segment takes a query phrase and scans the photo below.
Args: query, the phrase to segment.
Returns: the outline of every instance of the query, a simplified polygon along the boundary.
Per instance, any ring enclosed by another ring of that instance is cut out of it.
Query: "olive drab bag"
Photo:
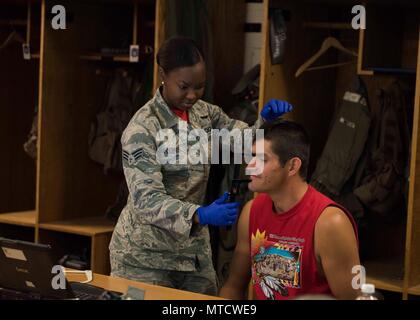
[[[401,83],[397,81],[393,81],[386,89],[380,89],[378,93],[379,107],[378,121],[373,131],[371,144],[369,148],[368,162],[366,168],[364,176],[359,187],[354,190],[354,193],[365,206],[371,211],[385,215],[391,216],[400,211],[396,208],[405,202],[408,181],[409,152],[410,140],[408,113],[409,102],[410,96]]]
[[[349,89],[345,93],[341,103],[335,114],[330,132],[328,138],[311,179],[311,184],[320,191],[333,198],[333,199],[340,195],[346,183],[353,175],[358,165],[364,150],[369,133],[371,119],[367,96],[367,91],[364,84],[358,76]]]

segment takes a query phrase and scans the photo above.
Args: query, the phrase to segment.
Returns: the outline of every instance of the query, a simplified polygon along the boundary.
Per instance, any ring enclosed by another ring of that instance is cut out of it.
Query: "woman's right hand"
[[[240,204],[237,202],[225,203],[229,196],[229,195],[226,191],[221,197],[208,206],[198,208],[197,213],[199,221],[199,224],[204,225],[227,226],[231,225],[235,222],[238,215],[238,209]]]

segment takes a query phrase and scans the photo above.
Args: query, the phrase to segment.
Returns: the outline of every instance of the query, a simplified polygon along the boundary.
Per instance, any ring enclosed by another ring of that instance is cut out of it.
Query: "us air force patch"
[[[124,150],[123,151],[123,159],[127,161],[127,162],[130,166],[133,165],[137,164],[138,160],[145,157],[145,153],[143,149],[141,148],[139,148],[130,153]]]

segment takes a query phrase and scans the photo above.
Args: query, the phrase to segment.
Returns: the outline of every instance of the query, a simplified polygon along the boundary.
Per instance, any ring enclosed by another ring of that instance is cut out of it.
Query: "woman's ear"
[[[166,77],[165,74],[165,73],[162,67],[159,66],[158,69],[159,75],[162,82],[164,82]]]

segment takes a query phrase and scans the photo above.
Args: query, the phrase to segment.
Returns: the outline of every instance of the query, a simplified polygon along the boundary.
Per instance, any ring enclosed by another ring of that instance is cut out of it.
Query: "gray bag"
[[[345,184],[353,174],[364,150],[368,136],[371,121],[370,112],[367,101],[366,90],[363,83],[360,78],[357,78],[351,89],[345,92],[342,102],[336,114],[328,139],[321,156],[317,163],[316,169],[312,177],[311,184],[321,191],[329,195],[339,196]]]

